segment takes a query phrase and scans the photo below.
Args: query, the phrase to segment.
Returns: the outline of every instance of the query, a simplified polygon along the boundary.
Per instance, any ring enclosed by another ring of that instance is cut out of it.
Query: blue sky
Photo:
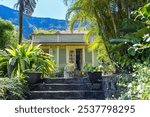
[[[33,16],[40,17],[46,17],[58,19],[65,19],[65,15],[67,10],[67,7],[63,4],[63,0],[38,0],[36,8],[33,14]],[[14,4],[19,0],[0,0],[0,4],[3,5],[7,6],[11,8],[13,8]]]

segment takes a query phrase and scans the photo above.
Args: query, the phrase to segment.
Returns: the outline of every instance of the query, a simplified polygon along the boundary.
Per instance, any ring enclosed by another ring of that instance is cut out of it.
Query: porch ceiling
[[[68,43],[70,42],[66,43],[68,42],[64,43],[59,43],[61,42],[54,43],[50,42],[52,43],[45,42],[41,42],[43,43],[39,42],[41,43],[34,42],[34,44],[41,44],[43,46],[88,46],[88,44],[86,43],[77,42],[79,43],[76,42],[76,43],[71,42],[73,43]]]

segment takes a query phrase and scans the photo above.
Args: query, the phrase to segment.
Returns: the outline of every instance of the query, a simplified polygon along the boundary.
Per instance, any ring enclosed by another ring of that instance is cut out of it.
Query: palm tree
[[[107,41],[109,38],[109,36],[116,36],[116,26],[113,15],[112,16],[111,10],[109,4],[109,0],[72,0],[72,2],[69,8],[66,16],[70,21],[70,27],[72,30],[77,21],[80,25],[78,26],[83,26],[82,24],[86,23],[84,22],[89,22],[87,26],[90,27],[90,31],[93,27],[95,27],[97,28],[97,32],[96,30],[98,36],[102,36],[103,42],[108,53],[108,46]],[[65,0],[64,0],[65,2],[67,1]]]
[[[140,2],[141,5],[146,3],[146,0],[131,0],[133,1],[125,0],[63,0],[66,5],[67,5],[67,2],[70,2],[69,8],[67,12],[66,18],[69,19],[70,23],[70,28],[73,29],[76,24],[77,23],[81,24],[79,26],[83,26],[82,23],[83,24],[88,21],[88,25],[85,26],[91,27],[90,30],[94,27],[97,27],[97,32],[99,36],[102,36],[103,41],[107,51],[109,52],[108,46],[108,42],[110,38],[119,36],[118,32],[120,28],[122,28],[120,23],[122,23],[124,18],[128,20],[130,17],[130,13],[133,8],[135,9],[135,8],[139,7],[139,4],[136,4]],[[128,24],[128,21],[127,22]]]
[[[111,38],[115,38],[120,37],[123,32],[123,35],[125,31],[129,31],[130,30],[125,30],[123,29],[128,29],[132,26],[130,22],[132,22],[135,20],[131,19],[130,20],[131,12],[132,11],[140,7],[140,5],[146,4],[147,0],[100,0],[63,0],[66,5],[67,5],[67,2],[69,2],[69,8],[67,12],[66,18],[70,21],[70,29],[73,30],[77,23],[79,27],[79,28],[84,26],[89,32],[87,34],[86,39],[91,36],[93,35],[97,38],[95,38],[95,43],[92,43],[93,47],[101,47],[105,48],[107,54],[111,62],[113,62],[114,58],[115,58],[113,54],[114,54],[112,49],[113,49],[109,42]],[[85,27],[85,22],[87,22],[87,24]],[[116,51],[120,53],[120,51],[116,50]],[[96,40],[98,40],[99,38],[99,41]],[[99,46],[98,44],[99,42]]]
[[[34,11],[34,10],[36,6],[37,0],[18,0],[18,1],[14,6],[15,8],[19,8],[19,44],[23,43],[22,42],[22,38],[23,26],[22,28],[23,24],[23,14],[24,14],[29,17],[30,16],[31,16]]]

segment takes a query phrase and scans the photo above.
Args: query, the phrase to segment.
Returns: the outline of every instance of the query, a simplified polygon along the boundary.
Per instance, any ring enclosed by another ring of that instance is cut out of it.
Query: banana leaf
[[[132,40],[120,38],[115,38],[117,39],[110,39],[108,42],[112,44],[127,43],[130,44],[134,44],[134,41]]]

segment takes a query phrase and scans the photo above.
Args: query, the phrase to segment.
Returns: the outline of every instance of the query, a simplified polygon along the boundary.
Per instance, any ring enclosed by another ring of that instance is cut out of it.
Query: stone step
[[[41,84],[36,84],[31,86],[30,90],[33,91],[55,91],[59,90],[60,91],[65,90],[63,91],[68,90],[90,90],[91,88],[91,84],[90,83],[84,84],[56,84],[58,83],[48,84],[43,83]]]
[[[68,84],[81,83],[90,83],[89,79],[87,78],[66,78],[68,79],[63,78],[59,78],[53,79],[44,78],[41,80],[41,84],[43,82],[47,84],[52,83],[63,83],[61,84],[65,83],[63,84],[70,83]]]
[[[86,91],[81,90],[75,91],[77,90],[74,90],[70,91],[30,91],[30,95],[29,98],[32,99],[94,99],[103,100],[104,98],[104,92],[102,91],[96,91],[90,90],[92,91],[86,90],[88,91],[84,90]]]

